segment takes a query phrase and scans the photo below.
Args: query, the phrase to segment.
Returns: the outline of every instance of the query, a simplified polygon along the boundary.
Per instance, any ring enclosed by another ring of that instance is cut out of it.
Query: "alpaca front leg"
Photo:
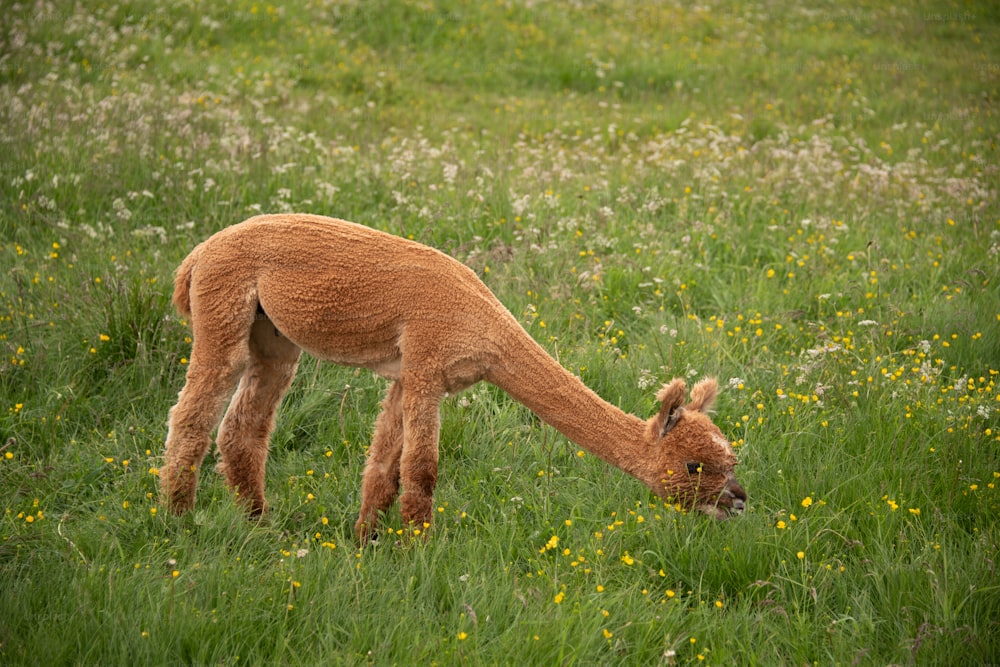
[[[390,386],[383,403],[383,409],[376,421],[375,430],[363,476],[362,489],[362,503],[359,517],[355,525],[355,532],[359,543],[364,544],[373,538],[380,514],[389,508],[398,495],[400,479],[400,459],[403,446],[403,430],[402,385],[397,381]]]
[[[407,393],[404,397],[404,441],[400,464],[400,473],[403,490],[401,501],[401,512],[403,521],[415,530],[424,530],[431,522],[433,494],[436,485],[438,470],[438,443],[440,426],[439,401],[419,395],[412,397]]]

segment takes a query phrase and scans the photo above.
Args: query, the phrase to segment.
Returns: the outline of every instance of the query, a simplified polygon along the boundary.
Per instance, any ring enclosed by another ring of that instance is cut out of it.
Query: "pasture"
[[[86,2],[13,3],[0,14],[0,659],[3,664],[505,664],[788,665],[979,664],[1000,662],[1000,153],[1000,10],[983,2],[776,3],[469,0]],[[167,512],[157,492],[167,414],[184,382],[191,331],[169,304],[174,269],[195,243],[254,214],[293,211],[341,217],[437,247],[471,267],[545,349],[605,399],[644,418],[656,412],[655,392],[671,377],[717,377],[722,388],[714,419],[734,445],[750,510],[724,523],[681,511],[578,448],[496,388],[482,383],[444,402],[435,521],[424,540],[405,539],[397,506],[388,514],[379,546],[358,548],[353,539],[365,453],[386,382],[367,372],[304,360],[279,413],[267,474],[268,517],[249,522],[206,459],[195,510],[178,519]]]

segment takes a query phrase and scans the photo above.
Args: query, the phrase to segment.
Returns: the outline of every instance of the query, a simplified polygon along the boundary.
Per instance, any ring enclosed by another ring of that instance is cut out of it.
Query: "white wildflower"
[[[656,385],[657,380],[649,369],[640,369],[640,376],[638,382],[638,387],[644,390]]]
[[[124,201],[120,198],[116,198],[112,203],[112,206],[118,219],[124,222],[129,220],[133,213],[127,208]]]

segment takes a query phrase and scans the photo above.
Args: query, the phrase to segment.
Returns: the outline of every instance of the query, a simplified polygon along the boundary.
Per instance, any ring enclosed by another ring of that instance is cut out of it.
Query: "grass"
[[[1000,654],[1000,590],[997,579],[1000,460],[1000,211],[997,163],[1000,17],[995,8],[944,2],[851,5],[814,2],[788,9],[723,0],[693,9],[664,3],[293,2],[219,2],[12,5],[0,20],[0,300],[0,502],[0,657],[5,664],[459,664],[971,664],[995,662]],[[493,387],[479,385],[445,403],[436,521],[426,542],[395,546],[399,515],[391,513],[381,546],[358,550],[351,540],[364,453],[385,384],[368,373],[305,361],[280,413],[269,464],[267,521],[247,522],[206,460],[197,509],[181,519],[166,514],[156,493],[166,415],[183,383],[190,331],[168,306],[172,270],[196,242],[254,213],[294,210],[340,216],[437,246],[472,266],[540,342],[605,398],[638,415],[652,414],[656,388],[670,376],[717,376],[725,387],[715,420],[736,446],[752,510],[741,519],[718,523],[665,506],[627,477],[586,455]]]

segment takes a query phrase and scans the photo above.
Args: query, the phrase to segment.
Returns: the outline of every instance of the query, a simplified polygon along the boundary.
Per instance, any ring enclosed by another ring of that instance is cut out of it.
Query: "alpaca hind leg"
[[[245,366],[245,358],[235,355],[229,360],[214,359],[203,352],[205,348],[196,341],[184,386],[179,395],[178,401],[169,414],[169,427],[166,441],[165,462],[160,474],[160,486],[164,501],[173,513],[181,514],[192,508],[195,500],[198,469],[211,444],[211,434],[216,426]]]
[[[300,354],[300,348],[286,338],[280,335],[269,320],[263,318],[255,321],[250,334],[250,361],[240,380],[238,389],[219,428],[217,444],[221,457],[219,468],[225,475],[228,486],[233,489],[252,515],[259,515],[265,511],[264,480],[269,437],[273,429],[277,409],[294,376]]]
[[[362,545],[372,538],[377,524],[379,514],[389,508],[398,495],[400,479],[400,458],[403,447],[403,418],[402,403],[403,389],[400,382],[396,381],[391,385],[383,402],[383,409],[378,418],[363,477],[362,488],[362,502],[360,514],[355,526],[355,534]]]

